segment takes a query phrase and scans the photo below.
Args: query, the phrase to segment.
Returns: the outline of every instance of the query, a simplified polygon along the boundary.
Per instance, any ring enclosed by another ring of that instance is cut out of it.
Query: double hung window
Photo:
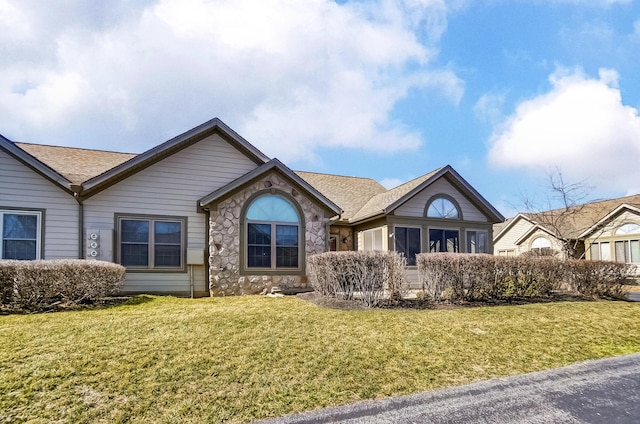
[[[32,260],[40,259],[41,243],[41,212],[28,211],[0,210],[0,234],[1,238],[0,251],[0,259]]]
[[[602,242],[598,243],[592,243],[590,246],[590,258],[593,260],[600,260],[607,261],[611,260],[611,248],[609,242]]]
[[[177,219],[160,217],[155,218],[137,217],[118,217],[119,237],[119,260],[122,265],[129,268],[165,270],[182,270],[184,266],[184,233],[185,219],[181,218]]]
[[[368,251],[375,251],[384,249],[383,242],[383,228],[374,228],[362,232],[363,250]]]

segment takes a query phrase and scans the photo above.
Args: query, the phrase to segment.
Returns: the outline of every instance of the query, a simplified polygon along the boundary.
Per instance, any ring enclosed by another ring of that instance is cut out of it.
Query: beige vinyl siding
[[[494,254],[498,255],[498,252],[502,250],[515,250],[516,255],[522,253],[518,251],[518,246],[515,245],[515,242],[519,239],[526,233],[532,229],[533,225],[528,221],[519,217],[518,220],[515,224],[494,243]]]
[[[44,209],[44,219],[42,223],[44,230],[44,259],[78,258],[79,253],[78,238],[78,221],[79,207],[74,197],[0,149],[0,207],[35,209]]]
[[[205,249],[207,228],[206,215],[197,211],[197,201],[202,197],[254,169],[257,165],[217,135],[213,135],[135,174],[90,198],[85,201],[85,228],[114,229],[114,214],[133,214],[155,216],[161,215],[187,217],[187,249]],[[176,292],[187,293],[189,289],[189,273],[132,272],[127,274],[125,291],[138,292]],[[205,291],[205,265],[193,266],[194,273],[195,291],[201,293]]]
[[[609,222],[603,229],[597,230],[589,236],[590,241],[594,241],[598,238],[609,237],[615,236],[615,231],[619,228],[618,227],[628,222],[632,222],[640,224],[640,216],[634,213],[627,211],[625,211],[614,219]]]
[[[611,260],[616,260],[616,242],[634,240],[640,239],[640,235],[634,234],[615,234],[616,230],[622,225],[626,223],[633,223],[640,224],[640,216],[634,212],[625,211],[607,224],[602,230],[597,230],[586,239],[585,240],[585,257],[588,259],[593,259],[591,256],[591,243],[601,243],[604,245],[608,244]],[[640,277],[640,265],[635,270],[635,275]]]
[[[435,195],[440,194],[445,194],[455,199],[461,209],[463,219],[466,221],[487,222],[487,217],[479,210],[463,195],[452,185],[444,178],[440,178],[415,196],[407,202],[399,207],[394,211],[394,215],[398,216],[415,217],[423,217],[425,213],[425,208],[430,198]]]

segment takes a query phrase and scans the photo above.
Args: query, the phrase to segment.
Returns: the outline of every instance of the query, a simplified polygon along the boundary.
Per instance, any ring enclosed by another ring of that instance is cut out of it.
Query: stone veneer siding
[[[302,271],[306,270],[306,256],[327,251],[327,221],[324,209],[305,196],[278,173],[274,172],[265,176],[218,204],[217,210],[210,210],[209,237],[210,254],[209,261],[210,270],[209,285],[211,296],[239,295],[260,293],[265,289],[269,290],[273,287],[288,288],[308,288],[307,276],[300,272],[288,275],[286,270],[276,275],[253,275],[241,274],[241,261],[245,259],[240,257],[241,247],[240,233],[241,215],[246,202],[256,193],[284,193],[299,206],[304,215],[304,238],[305,242],[304,251],[305,256],[301,258]]]

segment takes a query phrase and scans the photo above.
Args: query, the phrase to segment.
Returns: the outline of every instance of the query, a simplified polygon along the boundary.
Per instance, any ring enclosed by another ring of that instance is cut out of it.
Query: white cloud
[[[505,95],[496,93],[486,93],[480,97],[474,106],[473,111],[476,119],[493,124],[496,124],[501,121],[504,117],[502,110],[505,102]]]
[[[49,2],[46,12],[36,0],[0,0],[0,31],[11,30],[15,37],[0,39],[0,50],[10,53],[0,60],[0,130],[4,135],[26,141],[141,151],[217,115],[266,153],[284,160],[312,159],[318,146],[337,146],[376,150],[414,150],[422,141],[420,135],[389,117],[398,102],[414,89],[438,90],[455,103],[462,97],[463,84],[453,72],[432,66],[440,36],[446,28],[447,9],[444,0],[384,0],[340,4],[327,0],[262,0],[162,0],[101,2],[80,0]]]
[[[411,178],[406,180],[404,180],[397,178],[389,177],[391,178],[385,178],[378,182],[387,189],[391,189],[394,188],[411,180]]]
[[[623,104],[618,84],[617,72],[610,70],[600,70],[598,79],[589,77],[579,70],[559,70],[550,76],[552,88],[550,92],[522,102],[517,108],[514,114],[495,130],[490,142],[489,160],[492,165],[519,170],[526,169],[545,172],[554,167],[560,168],[566,176],[575,181],[586,180],[594,186],[611,190],[640,192],[640,168],[637,161],[640,156],[640,118],[636,109]]]
[[[573,4],[579,6],[585,6],[596,7],[609,6],[619,4],[630,4],[634,0],[551,0],[552,3],[564,3]],[[542,1],[548,1],[544,0]]]

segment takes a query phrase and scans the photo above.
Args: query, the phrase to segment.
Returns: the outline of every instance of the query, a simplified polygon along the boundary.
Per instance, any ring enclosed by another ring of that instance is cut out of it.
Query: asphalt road
[[[362,402],[350,405],[260,421],[261,424],[336,423],[360,424],[397,423],[411,424],[424,423],[587,423],[640,424],[640,353],[618,357],[584,362],[557,369],[480,382],[473,384],[383,400]]]

